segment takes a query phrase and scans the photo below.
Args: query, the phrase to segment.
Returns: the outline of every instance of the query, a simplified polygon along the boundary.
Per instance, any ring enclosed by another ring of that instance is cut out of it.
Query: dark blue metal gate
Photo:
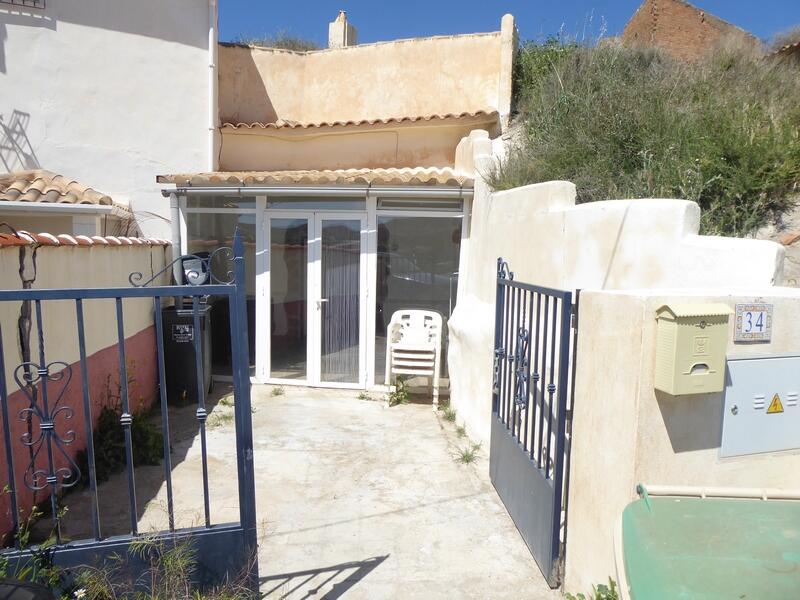
[[[147,532],[148,539],[167,547],[183,540],[190,540],[197,559],[197,573],[201,583],[246,578],[247,586],[257,591],[258,577],[255,493],[243,243],[237,230],[232,248],[219,248],[209,256],[181,257],[145,282],[141,273],[130,274],[131,288],[0,290],[0,304],[22,302],[33,310],[39,360],[26,360],[13,369],[14,380],[27,397],[26,406],[15,415],[10,411],[6,363],[13,353],[4,351],[0,330],[0,406],[2,410],[3,438],[8,477],[7,486],[13,523],[14,546],[0,555],[10,566],[9,571],[41,555],[43,547],[25,547],[20,541],[19,485],[42,493],[48,501],[54,534],[46,549],[53,564],[67,569],[88,565],[93,566],[115,555],[130,557],[128,569],[134,572],[147,565],[128,551],[131,542],[138,538],[137,505],[131,426],[133,421],[128,386],[128,366],[126,362],[123,299],[152,298],[157,351],[156,356],[160,398],[164,477],[167,499],[168,529],[157,533]],[[102,535],[99,511],[86,337],[84,301],[104,301],[115,305],[120,379],[121,424],[124,432],[125,463],[130,519],[130,534],[110,537]],[[168,405],[163,338],[162,307],[172,299],[191,302],[193,317],[193,347],[197,371],[196,407],[202,458],[203,522],[199,527],[175,528],[175,495],[172,483]],[[239,521],[232,523],[211,523],[206,432],[207,415],[200,330],[200,311],[202,299],[214,296],[228,301],[235,418]],[[86,434],[93,537],[77,541],[62,538],[58,506],[60,496],[81,479],[80,469],[66,448],[76,439],[76,431],[68,429],[75,410],[60,403],[70,380],[82,386],[83,424]],[[46,338],[42,307],[49,302],[74,302],[80,371],[75,378],[69,363],[52,359],[53,352],[66,352],[60,339]],[[154,286],[176,262],[187,268],[188,285]],[[28,421],[28,432],[19,439],[12,439],[11,420],[15,418]],[[21,452],[32,458],[24,474],[15,473],[15,454]],[[222,276],[213,272],[212,263],[230,266]],[[54,394],[52,382],[62,382]]]
[[[576,309],[571,292],[517,282],[503,259],[498,259],[490,459],[490,474],[492,482],[550,586],[555,588],[560,585],[566,537],[566,502],[568,497],[569,427],[574,389],[574,354],[577,340]]]

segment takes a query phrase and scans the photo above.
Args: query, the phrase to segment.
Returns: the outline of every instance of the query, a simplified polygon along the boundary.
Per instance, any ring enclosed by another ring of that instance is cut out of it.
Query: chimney
[[[347,21],[346,11],[340,10],[338,16],[333,22],[329,23],[329,35],[328,48],[340,48],[357,45],[357,33],[356,28]]]

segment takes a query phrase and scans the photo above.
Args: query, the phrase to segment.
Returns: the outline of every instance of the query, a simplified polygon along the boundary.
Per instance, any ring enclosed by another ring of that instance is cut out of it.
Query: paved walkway
[[[260,576],[267,598],[404,598],[466,598],[531,599],[559,597],[548,587],[488,479],[488,449],[480,449],[476,462],[465,465],[456,460],[457,452],[470,442],[457,436],[454,426],[426,405],[412,404],[388,408],[383,401],[358,400],[358,392],[285,387],[283,395],[272,395],[275,387],[253,386],[254,446],[260,532]],[[208,421],[208,445],[212,523],[238,520],[234,435],[230,402],[223,400],[213,405]],[[172,411],[173,471],[178,527],[201,523],[202,505],[200,447],[193,406]],[[144,505],[139,523],[140,531],[165,526],[163,467],[137,467],[137,494]],[[101,510],[107,533],[124,531],[129,517],[122,473],[103,486],[121,497],[104,501]],[[79,512],[89,502],[71,502]],[[76,513],[71,522],[83,521]]]
[[[283,396],[271,397],[267,388],[256,388],[254,422],[259,516],[267,520],[260,554],[262,590],[275,598],[339,597],[354,598],[546,598],[558,596],[550,591],[489,481],[487,452],[480,451],[478,461],[468,466],[455,461],[455,455],[469,442],[455,434],[455,427],[435,414],[428,405],[409,405],[387,408],[383,402],[358,400],[355,393],[286,388]]]

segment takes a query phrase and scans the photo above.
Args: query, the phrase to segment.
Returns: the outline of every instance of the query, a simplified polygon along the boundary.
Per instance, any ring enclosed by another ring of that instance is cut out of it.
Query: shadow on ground
[[[275,597],[280,598],[286,598],[294,594],[301,598],[318,597],[324,600],[334,600],[342,596],[386,560],[388,555],[369,558],[361,561],[348,562],[321,568],[285,573],[274,574],[260,579],[261,591],[265,598]]]

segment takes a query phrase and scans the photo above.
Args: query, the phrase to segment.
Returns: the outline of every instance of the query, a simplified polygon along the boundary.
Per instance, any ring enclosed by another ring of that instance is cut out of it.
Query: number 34
[[[751,311],[746,311],[743,316],[743,333],[760,332],[764,332],[764,325],[765,313],[762,311],[755,312]]]

